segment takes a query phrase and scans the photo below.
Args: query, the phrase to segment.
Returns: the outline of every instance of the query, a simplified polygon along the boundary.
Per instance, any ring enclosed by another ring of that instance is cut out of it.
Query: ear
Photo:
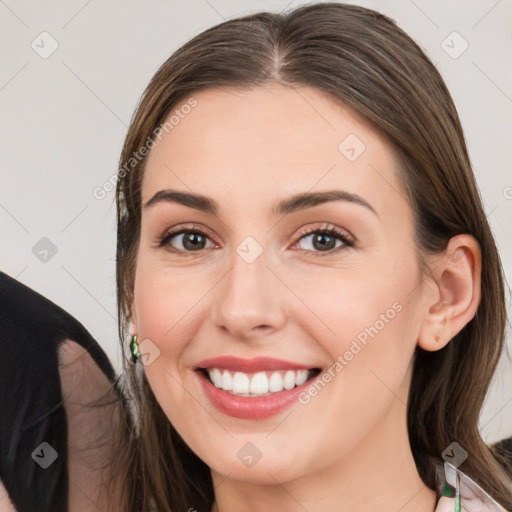
[[[454,336],[460,332],[463,328],[475,315],[481,297],[481,252],[479,244],[473,236],[465,234],[452,237],[441,257],[437,256],[429,264],[431,272],[424,289],[425,293],[425,312],[418,339],[418,345],[426,351],[435,351],[445,347]]]

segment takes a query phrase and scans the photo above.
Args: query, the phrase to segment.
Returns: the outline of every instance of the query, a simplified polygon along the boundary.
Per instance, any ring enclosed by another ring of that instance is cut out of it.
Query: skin
[[[473,317],[480,297],[480,254],[477,242],[467,234],[452,238],[445,253],[426,258],[433,272],[428,279],[421,272],[413,239],[413,213],[398,182],[391,146],[357,114],[309,86],[295,89],[273,84],[250,89],[209,89],[193,95],[199,103],[148,155],[141,191],[143,205],[159,190],[169,188],[211,196],[220,204],[217,216],[174,203],[160,203],[143,210],[132,309],[133,332],[158,347],[160,354],[144,367],[152,390],[170,421],[197,455],[211,467],[216,499],[212,511],[260,512],[275,508],[287,512],[307,510],[432,512],[435,507],[435,492],[421,483],[407,438],[406,406],[415,346],[438,351]],[[235,419],[220,412],[206,399],[192,368],[203,359],[227,354],[247,358],[262,356],[281,358],[326,370],[349,349],[353,340],[397,302],[403,307],[306,406],[298,403],[278,415],[264,420]],[[377,213],[352,202],[335,201],[283,216],[271,215],[274,203],[293,194],[339,188],[363,197]],[[197,223],[207,236],[199,250],[187,249],[180,234],[167,245],[188,252],[182,257],[165,248],[154,248],[157,239],[179,223]],[[327,223],[346,231],[357,243],[336,252],[343,243],[336,238],[330,242],[331,255],[314,243],[313,235],[300,236],[300,228],[323,228]],[[367,148],[355,161],[349,161],[337,148],[349,134],[356,134]],[[236,248],[248,235],[254,238],[264,251],[250,264],[236,253]],[[261,452],[261,459],[250,468],[241,463],[236,453],[249,441]]]
[[[7,491],[1,482],[0,483],[0,512],[16,512],[16,510],[9,497]]]

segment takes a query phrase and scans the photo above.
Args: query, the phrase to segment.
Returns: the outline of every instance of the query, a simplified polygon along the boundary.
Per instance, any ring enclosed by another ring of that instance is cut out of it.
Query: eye
[[[307,251],[317,253],[318,256],[330,255],[335,254],[349,247],[353,247],[355,242],[347,233],[333,226],[328,226],[323,228],[310,228],[302,230],[299,239],[296,244],[303,240],[310,238],[309,247],[301,248]],[[208,235],[199,227],[195,225],[180,225],[157,239],[155,246],[157,248],[165,247],[170,251],[179,255],[187,255],[187,253],[198,252],[207,248],[205,244],[209,239]],[[173,239],[179,240],[182,248],[175,247],[172,243]],[[336,241],[341,242],[336,247]]]
[[[205,249],[205,244],[209,237],[198,227],[194,225],[190,226],[185,226],[181,225],[159,238],[158,238],[155,247],[160,248],[165,246],[172,252],[182,255],[192,252],[198,252]],[[172,239],[177,239],[183,248],[176,248],[171,243]]]
[[[347,233],[333,226],[322,228],[309,228],[302,231],[299,238],[298,243],[302,240],[310,239],[303,250],[316,252],[315,256],[333,255],[349,247],[353,247],[355,242]],[[340,245],[336,246],[336,241],[340,241]]]

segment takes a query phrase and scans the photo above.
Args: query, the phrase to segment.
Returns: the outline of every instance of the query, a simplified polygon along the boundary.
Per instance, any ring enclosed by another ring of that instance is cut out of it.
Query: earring
[[[142,357],[138,349],[137,339],[138,335],[139,334],[134,334],[133,336],[132,334],[132,339],[130,345],[130,347],[132,355],[132,359],[135,363],[140,360],[142,359]]]

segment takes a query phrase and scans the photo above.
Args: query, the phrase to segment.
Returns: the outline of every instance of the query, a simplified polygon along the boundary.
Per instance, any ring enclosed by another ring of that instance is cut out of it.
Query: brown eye
[[[198,252],[206,248],[207,248],[207,241],[211,239],[202,231],[196,228],[185,228],[182,226],[178,226],[177,228],[167,233],[157,241],[156,247],[164,247],[172,252],[183,254],[193,252]]]

